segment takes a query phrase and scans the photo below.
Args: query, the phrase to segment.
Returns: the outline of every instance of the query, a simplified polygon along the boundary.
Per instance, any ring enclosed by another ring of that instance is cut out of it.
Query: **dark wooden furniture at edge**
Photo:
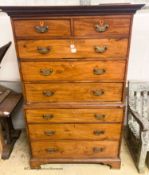
[[[4,159],[8,159],[13,149],[15,143],[19,136],[21,132],[22,131],[14,129],[12,121],[12,114],[14,114],[14,112],[18,103],[19,103],[22,97],[22,94],[19,94],[14,92],[7,88],[0,85],[0,135],[1,153],[1,158]],[[1,47],[0,48],[0,64],[3,59],[5,55],[11,44],[11,42],[9,42],[9,43]]]
[[[14,145],[16,141],[19,137],[21,132],[21,130],[16,130],[13,126],[12,120],[12,116],[19,102],[21,102],[22,96],[22,94],[20,94],[13,92],[10,91],[10,92],[0,104],[0,138],[2,150],[1,154],[1,158],[4,159],[8,159],[13,149]],[[1,86],[0,88],[1,90]]]

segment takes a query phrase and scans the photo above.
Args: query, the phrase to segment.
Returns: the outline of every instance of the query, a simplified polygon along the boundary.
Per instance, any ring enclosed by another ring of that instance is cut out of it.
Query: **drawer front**
[[[74,19],[74,35],[80,37],[98,37],[111,36],[109,37],[118,36],[129,36],[130,25],[131,21],[131,16],[100,16],[98,17],[86,18]]]
[[[122,97],[123,84],[121,83],[74,83],[65,83],[61,84],[57,83],[53,83],[49,84],[25,84],[25,90],[27,102],[76,102],[98,102],[107,101],[116,102],[120,102]]]
[[[116,141],[52,141],[46,142],[48,141],[44,141],[40,142],[31,142],[32,152],[33,157],[36,158],[54,158],[52,159],[59,158],[113,158],[118,156],[118,151],[119,143]]]
[[[70,20],[59,20],[54,19],[50,20],[18,20],[14,21],[14,25],[15,33],[16,37],[24,37],[33,38],[37,37],[38,38],[51,37],[67,37],[71,35],[70,28]]]
[[[32,140],[49,139],[72,139],[83,140],[81,139],[87,140],[85,139],[92,140],[118,140],[120,137],[121,128],[121,124],[49,124],[33,124],[31,125],[32,124],[28,125],[30,135],[30,139]]]
[[[30,40],[24,41],[26,40],[21,40],[17,42],[18,48],[19,57],[25,59],[25,58],[29,59],[30,58],[34,59],[49,58],[47,59],[54,58],[104,58],[126,58],[127,54],[128,39],[95,39],[77,40],[73,41],[69,40],[34,40]]]
[[[122,122],[123,118],[123,109],[119,108],[103,109],[105,108],[101,109],[43,109],[31,110],[27,110],[25,111],[26,113],[27,122],[30,123],[88,123],[111,122]]]
[[[79,62],[21,62],[21,68],[23,75],[23,80],[26,81],[46,80],[57,81],[55,80],[62,81],[112,81],[120,81],[124,80],[125,66],[125,61],[87,61],[85,62],[81,61]],[[82,72],[83,69],[83,74]]]

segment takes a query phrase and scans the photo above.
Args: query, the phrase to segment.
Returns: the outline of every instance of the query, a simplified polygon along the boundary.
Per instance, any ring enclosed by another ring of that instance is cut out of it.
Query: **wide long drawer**
[[[92,123],[111,122],[122,122],[123,118],[124,109],[122,108],[110,108],[92,109],[72,109],[68,108],[70,109],[29,109],[25,110],[27,121],[29,123]]]
[[[42,38],[59,37],[68,37],[71,35],[70,26],[70,20],[64,19],[53,19],[47,20],[49,19],[42,20],[44,19],[38,20],[39,19],[35,19],[33,20],[15,20],[13,21],[14,25],[14,29],[16,37],[34,38]]]
[[[126,58],[127,55],[128,39],[122,38],[120,39],[77,39],[73,41],[74,40],[21,40],[17,42],[18,52],[19,57],[22,58],[27,59],[31,58],[37,60],[37,59],[46,58],[50,59],[51,58],[83,58]]]
[[[84,140],[119,140],[120,136],[121,128],[121,124],[29,124],[28,126],[31,140],[50,139],[50,140],[55,139],[53,140],[62,139],[66,139],[73,140],[71,139]]]
[[[65,62],[61,61],[62,62],[21,62],[21,67],[23,79],[25,81],[49,80],[52,81],[102,81],[106,82],[111,81],[122,81],[124,80],[125,70],[125,61],[80,61],[76,62],[76,61]]]
[[[98,16],[94,17],[78,18],[74,19],[74,35],[78,37],[103,37],[108,36],[106,37],[123,36],[129,36],[130,25],[131,21],[131,16]]]
[[[32,152],[32,156],[35,158],[54,158],[52,159],[59,158],[103,158],[113,158],[118,156],[118,151],[119,143],[116,141],[43,141],[39,142],[31,142]]]
[[[25,90],[26,98],[28,103],[35,102],[101,102],[105,101],[114,102],[119,102],[122,100],[123,84],[124,83],[60,83],[52,83],[46,84],[48,83],[42,84],[37,83],[31,84],[27,84],[26,82],[25,86]]]

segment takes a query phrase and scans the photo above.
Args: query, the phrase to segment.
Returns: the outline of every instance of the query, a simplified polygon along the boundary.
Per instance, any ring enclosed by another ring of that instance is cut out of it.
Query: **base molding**
[[[75,164],[74,163],[84,164],[85,163],[106,165],[110,166],[110,168],[115,169],[120,169],[121,165],[121,161],[120,158],[106,159],[41,159],[34,158],[30,159],[30,165],[31,169],[40,169],[41,167],[41,165],[48,164],[54,164],[59,163],[63,164],[67,163],[71,164],[71,163]]]

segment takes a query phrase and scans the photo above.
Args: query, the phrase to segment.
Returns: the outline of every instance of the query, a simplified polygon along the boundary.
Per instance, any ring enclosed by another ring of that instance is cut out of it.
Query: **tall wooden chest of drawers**
[[[31,158],[30,162],[31,168],[39,168],[41,164],[54,163],[101,163],[110,165],[114,168],[120,168],[120,150],[125,101],[125,85],[132,23],[133,15],[137,9],[141,8],[143,5],[134,5],[127,4],[123,5],[76,6],[34,7],[0,7],[4,11],[8,13],[11,17],[18,59],[24,92],[26,123],[31,152]]]

